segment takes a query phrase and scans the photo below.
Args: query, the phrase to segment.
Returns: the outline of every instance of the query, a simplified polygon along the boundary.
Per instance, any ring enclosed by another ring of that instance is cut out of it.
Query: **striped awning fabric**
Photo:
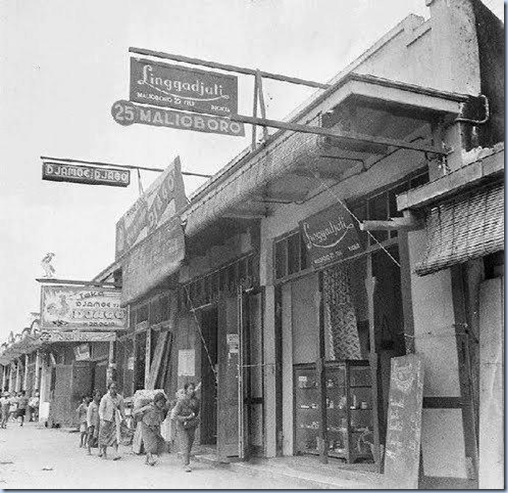
[[[416,267],[415,272],[421,276],[427,275],[448,267],[490,254],[504,249],[504,184],[500,182],[494,185],[471,191],[467,194],[442,203],[430,209],[427,213],[426,221],[427,233],[427,248],[423,259]]]

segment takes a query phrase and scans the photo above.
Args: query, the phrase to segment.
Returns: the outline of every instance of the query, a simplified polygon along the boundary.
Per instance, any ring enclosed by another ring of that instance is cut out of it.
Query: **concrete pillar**
[[[15,391],[15,375],[16,369],[14,360],[13,362],[12,360],[10,368],[9,383],[9,391],[11,392]]]
[[[452,289],[450,268],[430,275],[420,277],[413,273],[411,279],[411,295],[413,306],[415,351],[422,357],[424,365],[424,405],[422,423],[422,439],[423,475],[428,477],[468,479],[462,412],[460,406],[461,394]],[[413,272],[415,264],[422,258],[426,244],[426,234],[424,230],[408,233],[409,256]],[[433,404],[426,407],[425,400]]]
[[[264,433],[265,439],[265,448],[264,453],[266,457],[275,457],[277,444],[276,433],[276,362],[275,339],[275,290],[274,286],[266,286],[265,292],[264,319],[263,329],[264,333],[263,341],[264,361],[265,366],[264,379],[265,427]]]
[[[6,385],[6,379],[7,367],[4,365],[2,365],[2,391],[5,391]]]
[[[151,331],[150,326],[146,331],[146,342],[145,361],[145,365],[144,386],[146,390],[149,386],[150,374],[150,366],[151,360],[150,362],[151,346]]]
[[[107,384],[108,386],[111,381],[116,380],[116,361],[115,354],[115,341],[113,340],[109,342],[108,367],[107,368]]]
[[[51,371],[48,363],[48,359],[47,355],[41,356],[41,368],[40,389],[39,410],[39,422],[44,422],[43,411],[43,406],[45,402],[49,401],[49,397],[47,396],[48,390],[48,378],[47,373]]]
[[[292,334],[293,330],[292,317],[292,286],[290,282],[282,286],[282,374],[283,414],[282,418],[283,424],[283,431],[282,452],[284,456],[291,456],[294,452],[294,445],[293,440],[294,428],[293,417],[294,413],[293,406],[293,339]]]
[[[35,369],[34,380],[34,392],[37,390],[41,391],[40,390],[40,381],[41,373],[40,369],[41,363],[41,359],[40,350],[37,350],[36,353]]]
[[[504,278],[500,277],[483,282],[480,289],[480,386],[479,447],[479,489],[504,489],[504,392],[503,388],[504,380],[503,356],[504,340]]]
[[[23,381],[23,385],[22,390],[24,390],[26,391],[28,387],[28,381],[29,361],[29,356],[30,355],[26,354],[24,356],[24,368]]]
[[[18,359],[16,365],[16,379],[15,388],[16,392],[19,392],[20,391],[22,386],[21,375],[21,360]]]

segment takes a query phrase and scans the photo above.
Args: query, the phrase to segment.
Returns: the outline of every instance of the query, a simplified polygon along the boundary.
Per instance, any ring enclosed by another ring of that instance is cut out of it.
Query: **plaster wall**
[[[422,357],[424,365],[424,403],[426,397],[460,397],[459,368],[455,333],[451,276],[450,269],[426,276],[420,277],[413,273],[411,277],[411,292],[413,303],[414,333],[415,350]],[[441,408],[423,409],[422,433],[423,475],[433,477],[467,478],[463,421],[461,409]],[[426,230],[420,230],[408,234],[410,265],[414,266],[422,257],[426,244]]]

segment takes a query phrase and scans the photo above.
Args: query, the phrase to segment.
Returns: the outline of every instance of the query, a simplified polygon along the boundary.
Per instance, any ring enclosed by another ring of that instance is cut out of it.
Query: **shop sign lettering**
[[[131,58],[130,87],[130,100],[140,103],[179,109],[187,111],[217,115],[229,116],[237,113],[238,97],[238,80],[236,76],[181,66],[167,64],[144,59]]]
[[[342,205],[336,204],[300,222],[300,230],[309,254],[310,259],[314,268],[319,268],[329,264],[349,257],[357,253],[361,252],[364,248],[359,238],[357,226],[350,214]]]
[[[41,297],[41,328],[46,329],[94,329],[121,330],[126,328],[126,310],[120,307],[121,290],[111,289],[90,289],[85,287],[63,286],[42,286]]]
[[[180,159],[177,157],[120,219],[116,225],[116,258],[118,258],[145,238],[159,226],[171,219],[177,211],[181,210],[187,203],[181,169]]]
[[[126,170],[110,168],[99,168],[88,166],[48,162],[42,164],[42,179],[48,181],[59,181],[76,183],[94,185],[100,185],[126,187],[130,184],[130,171]]]
[[[189,130],[201,132],[243,137],[245,133],[244,125],[225,118],[200,114],[196,114],[145,106],[138,106],[128,101],[121,100],[114,103],[111,110],[114,120],[118,123],[125,126],[131,125],[136,123],[141,124],[185,130]]]

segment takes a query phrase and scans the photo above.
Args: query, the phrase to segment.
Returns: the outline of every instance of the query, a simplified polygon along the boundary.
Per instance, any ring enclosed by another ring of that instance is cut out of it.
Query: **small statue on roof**
[[[49,278],[54,278],[55,276],[55,269],[51,263],[54,257],[55,257],[55,253],[49,252],[44,257],[41,262],[41,265],[45,272],[44,276],[42,277]]]

